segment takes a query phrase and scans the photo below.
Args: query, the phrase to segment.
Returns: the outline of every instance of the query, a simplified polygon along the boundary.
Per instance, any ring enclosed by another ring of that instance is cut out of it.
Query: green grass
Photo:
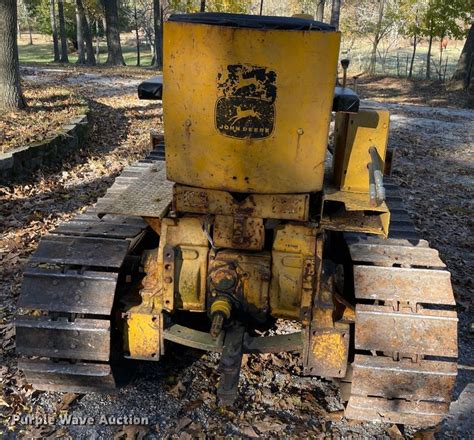
[[[52,43],[36,43],[32,45],[28,45],[23,43],[19,43],[19,56],[20,64],[47,64],[53,62],[53,47]],[[136,47],[125,44],[122,44],[122,50],[124,58],[126,64],[132,66],[136,66],[137,57],[136,54]],[[141,49],[141,64],[145,67],[150,65],[151,61],[151,51],[143,46]],[[105,43],[100,45],[100,52],[99,63],[105,63],[107,56],[107,48]],[[69,53],[68,55],[70,63],[75,63],[77,60],[77,53]]]
[[[385,57],[385,61],[377,55],[376,72],[377,75],[398,76],[405,77],[412,55],[412,46],[393,47],[386,52],[383,44],[381,44],[380,51]],[[342,53],[351,59],[350,71],[355,74],[368,68],[371,50],[371,44],[367,42],[361,41],[356,43],[347,54],[343,45],[342,49]],[[446,78],[450,78],[455,70],[463,44],[460,42],[449,41],[447,48],[443,52],[443,56],[441,72],[443,77],[446,66]],[[425,78],[426,70],[426,62],[428,49],[428,45],[425,41],[418,45],[414,61],[413,76],[416,78]],[[435,41],[432,46],[431,63],[431,75],[433,79],[438,78],[439,62],[439,42]]]
[[[377,57],[376,74],[381,75],[405,77],[407,69],[407,58],[410,63],[412,48],[407,45],[403,47],[392,47],[387,53],[385,61]],[[19,56],[21,64],[45,64],[52,63],[53,57],[53,48],[52,43],[44,43],[44,37],[43,42],[28,46],[24,40],[19,43]],[[371,43],[366,41],[362,40],[357,42],[347,55],[343,44],[342,49],[342,56],[347,56],[352,60],[348,75],[362,72],[367,68],[370,57]],[[462,42],[456,42],[451,41],[443,54],[442,75],[444,75],[445,63],[447,58],[446,78],[450,77],[454,71],[462,48]],[[414,78],[424,78],[426,71],[427,42],[418,45],[413,72]],[[122,45],[122,50],[125,61],[128,66],[136,66],[136,49],[131,38],[123,38]],[[433,79],[438,78],[437,69],[439,59],[439,42],[433,42],[431,70]],[[151,61],[151,51],[142,46],[141,55],[141,65],[149,68]],[[107,48],[105,41],[100,44],[100,54],[99,63],[104,64],[107,58]],[[69,53],[69,62],[74,64],[77,60],[77,53]],[[382,43],[381,52],[384,48]]]

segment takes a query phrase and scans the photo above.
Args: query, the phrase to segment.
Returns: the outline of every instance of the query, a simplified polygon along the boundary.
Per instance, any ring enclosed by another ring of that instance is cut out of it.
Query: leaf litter
[[[139,364],[133,381],[113,395],[45,393],[32,390],[16,367],[12,321],[21,283],[21,274],[28,257],[35,249],[40,238],[63,221],[84,210],[102,196],[124,166],[144,156],[149,150],[149,129],[161,129],[161,104],[157,102],[141,102],[136,99],[135,83],[149,73],[125,74],[121,71],[95,72],[90,81],[70,81],[78,72],[67,70],[58,74],[31,72],[29,76],[40,75],[43,83],[55,87],[66,87],[86,99],[92,111],[90,140],[86,146],[72,155],[59,167],[39,171],[27,181],[0,188],[1,237],[0,242],[0,349],[2,391],[0,397],[0,422],[6,432],[15,431],[25,438],[60,436],[75,438],[168,438],[172,439],[219,438],[371,438],[414,438],[416,430],[391,425],[348,421],[343,417],[343,404],[336,384],[328,380],[301,376],[300,356],[290,353],[244,356],[239,396],[234,408],[224,409],[217,407],[215,398],[218,356],[171,344],[165,357],[157,364]],[[418,228],[440,251],[453,273],[453,281],[463,325],[472,309],[472,298],[468,295],[473,282],[469,272],[468,248],[471,244],[468,232],[471,212],[467,194],[472,190],[472,145],[469,134],[452,133],[454,126],[439,126],[439,132],[423,132],[412,123],[416,110],[404,111],[402,107],[393,111],[391,143],[400,150],[393,178],[399,183]],[[145,426],[12,426],[12,414],[33,414],[41,416],[61,413],[99,418],[102,414],[147,416],[150,422]],[[453,138],[451,149],[446,148],[443,133],[448,127]],[[119,82],[120,87],[104,89],[104,81],[93,80],[103,75],[109,83]],[[472,354],[472,342],[461,339],[464,351]],[[293,324],[279,321],[280,331],[289,331]],[[453,428],[447,424],[439,431],[450,436]],[[426,115],[419,116],[417,122],[423,123]]]
[[[34,83],[22,81],[23,94],[27,104],[27,109],[16,111],[0,112],[0,153],[4,153],[20,147],[25,147],[31,144],[41,142],[53,138],[60,132],[63,125],[67,125],[73,118],[84,112],[84,102],[75,94],[69,90],[59,86],[38,85]]]

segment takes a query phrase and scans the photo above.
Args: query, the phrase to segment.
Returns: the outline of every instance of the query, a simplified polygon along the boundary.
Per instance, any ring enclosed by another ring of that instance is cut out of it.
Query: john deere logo
[[[275,113],[275,102],[277,91],[275,83],[276,79],[276,73],[264,67],[243,64],[227,65],[227,72],[218,74],[217,83],[220,96],[217,100],[215,114],[215,122],[217,130],[227,136],[238,138],[264,138],[270,136],[274,129]]]

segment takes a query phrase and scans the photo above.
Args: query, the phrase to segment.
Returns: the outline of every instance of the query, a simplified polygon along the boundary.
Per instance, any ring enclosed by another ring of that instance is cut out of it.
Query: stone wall
[[[85,107],[81,114],[71,119],[67,125],[62,126],[62,129],[52,138],[40,142],[34,143],[8,151],[4,153],[0,153],[0,184],[7,184],[13,181],[29,175],[39,168],[53,165],[66,156],[83,146],[88,134],[88,117],[89,109]]]

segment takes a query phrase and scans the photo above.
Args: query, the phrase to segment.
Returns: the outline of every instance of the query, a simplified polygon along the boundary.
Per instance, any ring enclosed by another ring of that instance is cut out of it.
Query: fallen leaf
[[[66,393],[62,398],[60,402],[56,405],[56,411],[60,411],[67,410],[72,402],[74,402],[79,396],[78,394],[72,393]]]

